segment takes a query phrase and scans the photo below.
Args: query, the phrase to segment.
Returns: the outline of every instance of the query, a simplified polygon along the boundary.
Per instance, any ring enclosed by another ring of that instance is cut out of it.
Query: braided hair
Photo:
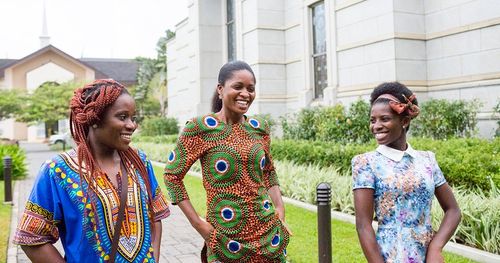
[[[97,176],[95,176],[103,173],[98,165],[96,160],[92,154],[89,138],[88,136],[90,127],[101,122],[107,110],[118,98],[121,94],[129,94],[125,87],[120,83],[111,79],[98,79],[75,91],[70,103],[70,130],[77,147],[77,153],[80,177],[88,183],[88,190],[85,195],[95,195],[97,188]],[[123,151],[117,150],[121,159],[124,164],[131,163],[139,173],[145,183],[148,194],[149,219],[151,223],[153,219],[152,204],[152,192],[147,170],[137,151],[130,146],[127,150]],[[139,183],[136,172],[128,176],[137,183]],[[91,203],[92,209],[95,215],[96,208],[92,198],[87,198]],[[85,163],[85,172],[82,168],[82,163]]]

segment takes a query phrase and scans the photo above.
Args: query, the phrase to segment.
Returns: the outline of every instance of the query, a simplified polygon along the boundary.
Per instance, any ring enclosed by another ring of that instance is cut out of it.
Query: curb
[[[449,241],[445,246],[443,250],[448,252],[462,256],[476,261],[482,263],[496,263],[500,262],[500,255],[495,254],[485,251],[467,246],[459,244]],[[283,196],[283,202],[317,213],[317,206],[311,204],[296,200]],[[355,224],[355,216],[335,211],[331,211],[331,217],[337,220],[353,224]],[[202,177],[201,173],[189,171],[189,175],[201,178]],[[161,162],[151,161],[152,164],[158,166],[163,167],[167,164]],[[378,226],[377,222],[374,221],[372,225],[375,230]]]

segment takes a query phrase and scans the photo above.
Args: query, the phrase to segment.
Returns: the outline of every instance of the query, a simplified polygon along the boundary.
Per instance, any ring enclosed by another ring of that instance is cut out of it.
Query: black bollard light
[[[317,212],[318,220],[318,247],[319,263],[332,263],[332,254],[331,231],[331,188],[328,183],[322,182],[317,187],[317,202],[318,214]]]
[[[11,176],[12,164],[12,159],[10,156],[6,156],[3,158],[4,172],[3,170],[4,180],[4,202],[7,203],[11,203],[12,201],[12,180]]]

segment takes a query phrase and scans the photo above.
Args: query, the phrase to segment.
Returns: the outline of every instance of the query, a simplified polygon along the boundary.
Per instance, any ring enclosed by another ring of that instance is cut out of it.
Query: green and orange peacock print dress
[[[219,120],[214,113],[188,121],[178,141],[175,149],[170,153],[165,170],[165,181],[171,200],[173,204],[189,198],[183,183],[183,178],[194,162],[200,158],[202,168],[203,182],[207,195],[207,209],[206,220],[216,228],[211,234],[207,246],[207,257],[209,262],[285,262],[286,250],[289,240],[289,234],[276,214],[267,189],[279,184],[272,161],[270,153],[270,144],[269,125],[264,121],[254,117],[246,117],[246,122],[228,125]]]

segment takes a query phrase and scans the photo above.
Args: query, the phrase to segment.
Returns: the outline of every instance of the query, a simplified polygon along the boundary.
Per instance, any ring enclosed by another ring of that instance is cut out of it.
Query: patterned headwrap
[[[401,114],[406,111],[408,115],[412,119],[416,117],[420,113],[420,109],[417,105],[413,104],[413,102],[416,98],[414,94],[413,94],[408,98],[403,94],[401,95],[405,98],[406,103],[401,102],[394,96],[390,94],[382,94],[376,99],[384,98],[389,100],[389,104],[392,109],[399,114]]]

